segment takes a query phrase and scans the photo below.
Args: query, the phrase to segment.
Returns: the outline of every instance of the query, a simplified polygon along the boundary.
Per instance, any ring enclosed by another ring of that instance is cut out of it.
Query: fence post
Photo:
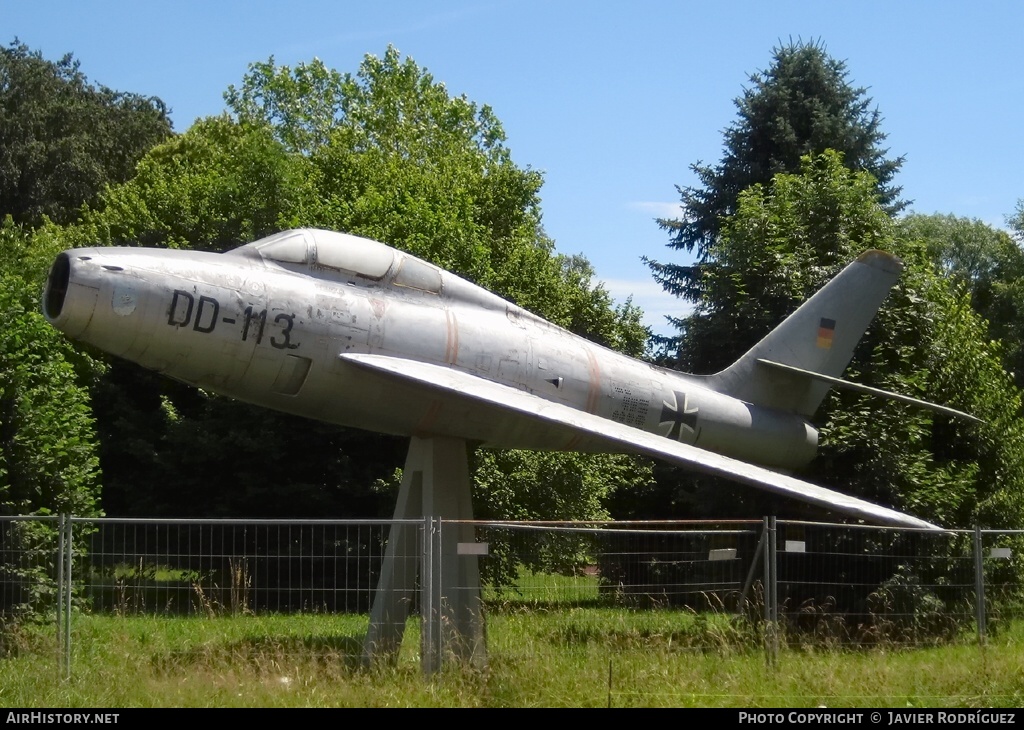
[[[421,576],[421,668],[424,675],[435,673],[440,669],[441,657],[441,614],[443,597],[440,595],[442,582],[439,573],[442,562],[440,554],[441,540],[441,519],[424,515],[423,522],[423,549]]]
[[[57,650],[59,659],[63,657],[64,638],[63,629],[64,563],[64,552],[65,522],[67,515],[59,512],[57,524],[58,531],[57,538],[56,571],[55,579],[56,587],[55,601]]]
[[[983,556],[982,533],[980,526],[976,525],[974,531],[973,547],[975,570],[976,608],[976,620],[979,643],[984,644],[987,631],[986,620],[986,607]]]
[[[65,639],[64,646],[64,655],[65,677],[70,680],[71,674],[71,651],[72,647],[71,630],[71,617],[73,586],[72,580],[73,574],[73,518],[69,513],[65,518],[65,531],[64,546],[65,550],[64,571],[64,635]]]
[[[776,516],[764,518],[764,589],[766,633],[766,651],[769,664],[774,664],[777,658],[778,648],[778,617],[777,580],[777,559]]]

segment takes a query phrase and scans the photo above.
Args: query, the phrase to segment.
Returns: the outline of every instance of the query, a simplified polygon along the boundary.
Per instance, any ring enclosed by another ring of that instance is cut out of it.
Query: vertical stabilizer
[[[869,250],[863,253],[730,367],[708,378],[708,385],[715,390],[754,404],[790,411],[809,417],[814,414],[831,385],[798,372],[768,367],[757,361],[765,360],[839,379],[849,362],[855,348],[902,270],[902,261],[891,254],[876,250]]]

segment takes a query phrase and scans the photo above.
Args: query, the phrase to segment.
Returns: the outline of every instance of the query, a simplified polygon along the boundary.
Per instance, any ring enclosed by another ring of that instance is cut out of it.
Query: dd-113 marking
[[[237,324],[236,318],[226,316],[218,320],[222,304],[215,298],[201,294],[197,299],[192,293],[179,289],[174,289],[169,307],[167,324],[179,328],[191,325],[193,331],[209,334],[214,331],[219,321],[228,324]],[[262,344],[267,316],[266,308],[256,311],[250,304],[242,314],[241,341],[248,341],[251,336],[257,344]],[[291,341],[296,314],[280,312],[274,318],[274,323],[281,327],[281,332],[270,337],[271,346],[278,349],[297,349],[300,345]]]

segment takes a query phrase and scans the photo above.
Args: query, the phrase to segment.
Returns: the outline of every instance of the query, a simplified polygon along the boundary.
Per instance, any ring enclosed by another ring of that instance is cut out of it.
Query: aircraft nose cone
[[[46,279],[46,287],[43,291],[43,314],[52,326],[74,339],[83,333],[88,325],[96,306],[96,298],[99,292],[98,288],[83,285],[80,274],[81,262],[74,252],[66,251],[56,256]]]
[[[92,281],[85,268],[91,257],[86,250],[64,251],[57,256],[51,267],[43,293],[42,310],[45,317],[52,325],[72,338],[78,338],[89,325],[95,311],[99,290],[98,282]]]
[[[63,311],[70,281],[70,262],[68,253],[64,252],[58,255],[51,267],[44,290],[42,306],[44,315],[52,323],[56,323]]]

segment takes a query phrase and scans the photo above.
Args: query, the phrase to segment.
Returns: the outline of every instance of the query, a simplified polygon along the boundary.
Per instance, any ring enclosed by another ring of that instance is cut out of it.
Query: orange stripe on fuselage
[[[601,375],[599,363],[593,353],[588,347],[583,347],[588,359],[589,384],[586,411],[592,414],[596,414],[601,393]]]
[[[459,336],[457,320],[454,313],[449,309],[445,309],[446,321],[446,354],[445,352],[446,363],[454,366],[457,362],[459,351]]]

